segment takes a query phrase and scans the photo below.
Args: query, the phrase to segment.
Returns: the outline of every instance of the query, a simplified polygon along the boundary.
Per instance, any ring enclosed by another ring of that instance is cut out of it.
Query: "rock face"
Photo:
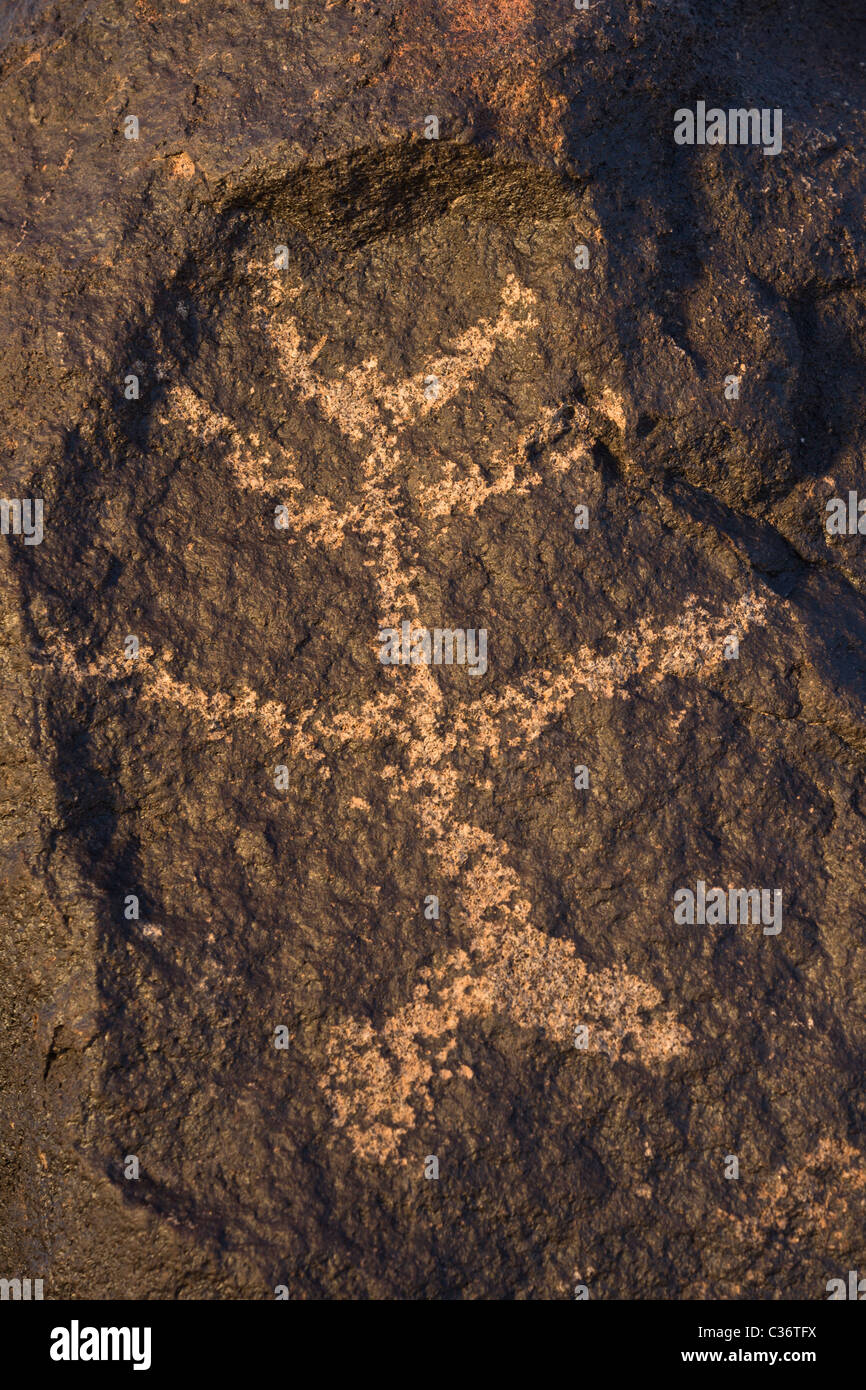
[[[39,1],[9,5],[0,24],[3,497],[44,500],[44,537],[7,536],[2,565],[2,1275],[44,1277],[46,1297],[360,1298],[596,1298],[824,1298],[827,1280],[866,1267],[864,793],[866,750],[866,537],[827,530],[827,502],[863,491],[866,436],[866,21],[856,0],[821,5],[617,0],[579,12],[566,0],[349,0],[345,3]],[[674,114],[699,104],[782,112],[782,147],[676,144]]]

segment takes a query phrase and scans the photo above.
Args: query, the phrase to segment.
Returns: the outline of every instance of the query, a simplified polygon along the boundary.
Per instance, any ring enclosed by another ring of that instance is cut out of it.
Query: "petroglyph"
[[[375,661],[375,631],[371,631],[371,659],[384,688],[352,709],[317,703],[290,717],[286,705],[246,689],[239,695],[208,693],[170,673],[171,651],[156,655],[144,644],[135,663],[115,654],[81,661],[64,638],[48,654],[63,671],[83,681],[131,679],[143,702],[166,702],[209,724],[211,738],[241,719],[258,726],[273,752],[330,777],[327,755],[335,749],[386,742],[399,749],[400,766],[384,765],[380,774],[389,800],[413,805],[419,835],[440,876],[454,885],[451,901],[467,943],[422,972],[411,998],[376,1032],[367,1019],[349,1018],[334,1025],[326,1043],[327,1071],[320,1081],[336,1124],[343,1128],[359,1159],[403,1161],[400,1146],[422,1117],[431,1115],[433,1083],[472,1073],[452,1065],[459,1027],[465,1020],[493,1014],[509,1025],[539,1031],[552,1047],[569,1047],[576,1023],[589,1024],[589,1051],[656,1066],[688,1047],[689,1035],[652,986],[620,967],[590,973],[568,940],[555,939],[536,927],[507,843],[461,817],[461,778],[451,761],[456,749],[466,743],[494,763],[507,755],[520,761],[578,696],[628,699],[630,682],[677,676],[707,677],[723,663],[723,639],[765,621],[767,600],[748,593],[715,615],[692,599],[676,620],[656,629],[649,617],[610,635],[614,650],[602,656],[587,646],[563,655],[561,664],[473,700],[447,699],[430,668],[382,669]],[[326,339],[306,347],[294,320],[266,325],[283,383],[296,399],[310,403],[362,453],[356,499],[341,507],[302,484],[298,457],[253,433],[245,440],[232,422],[184,384],[168,388],[159,423],[180,423],[206,445],[221,449],[241,492],[266,495],[283,505],[291,540],[338,551],[351,530],[360,538],[375,579],[380,625],[420,619],[414,558],[418,535],[455,513],[473,516],[491,497],[524,496],[549,478],[582,474],[592,461],[586,409],[576,408],[566,426],[558,410],[546,408],[532,428],[519,431],[511,452],[493,451],[483,470],[473,458],[445,458],[431,448],[430,461],[440,477],[421,488],[411,506],[400,486],[405,467],[400,438],[406,429],[448,407],[462,391],[471,394],[500,343],[514,342],[535,327],[534,295],[510,277],[502,291],[500,312],[457,335],[450,348],[405,380],[390,381],[373,358],[328,379],[315,366]]]

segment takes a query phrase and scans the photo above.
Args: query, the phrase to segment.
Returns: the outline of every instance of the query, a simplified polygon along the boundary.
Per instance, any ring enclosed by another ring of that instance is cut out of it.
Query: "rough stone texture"
[[[262,0],[37,0],[8,5],[0,22],[0,342],[4,497],[45,497],[44,543],[2,543],[2,1275],[44,1276],[47,1297],[270,1298],[279,1283],[295,1298],[564,1298],[582,1281],[597,1298],[825,1298],[826,1280],[866,1266],[864,827],[866,540],[826,534],[824,503],[866,483],[866,247],[864,243],[866,26],[860,4],[611,0],[577,14],[566,0],[295,0],[281,13]],[[673,110],[696,103],[783,108],[784,151],[674,145]],[[377,630],[400,623],[488,629],[489,669],[381,666]],[[784,929],[675,925],[674,889],[697,883],[783,889]],[[440,141],[422,138],[427,114],[439,115]],[[727,374],[741,375],[740,400],[724,399]],[[590,768],[590,790],[574,789],[574,765]]]

